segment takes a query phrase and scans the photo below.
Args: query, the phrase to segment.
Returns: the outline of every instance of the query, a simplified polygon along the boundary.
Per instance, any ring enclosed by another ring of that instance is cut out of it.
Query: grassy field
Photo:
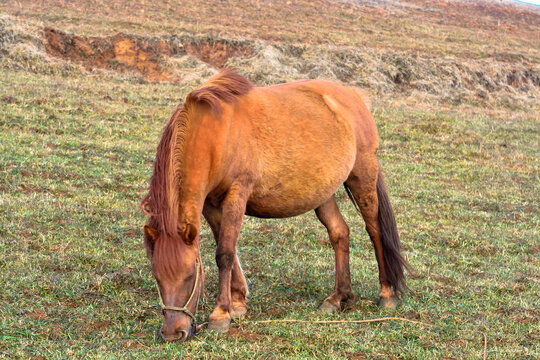
[[[379,291],[375,258],[362,220],[340,189],[338,202],[351,229],[351,272],[356,298],[341,313],[323,317],[316,309],[333,287],[333,253],[324,228],[312,213],[285,220],[245,219],[238,249],[251,292],[247,318],[235,323],[227,335],[205,331],[185,344],[162,343],[155,333],[162,322],[155,287],[142,243],[142,229],[145,219],[136,207],[146,190],[161,129],[176,104],[190,92],[198,81],[150,83],[138,76],[103,70],[89,72],[59,60],[43,65],[37,55],[23,65],[0,50],[0,145],[0,358],[62,359],[67,358],[219,358],[482,359],[486,335],[488,359],[534,359],[540,357],[540,333],[538,301],[540,293],[539,192],[539,92],[522,93],[512,101],[455,99],[445,100],[404,91],[373,95],[373,112],[381,137],[380,157],[396,213],[405,255],[416,272],[408,277],[409,290],[396,310],[380,309],[375,304]],[[304,37],[283,26],[268,32],[267,40],[304,43],[309,39],[354,46],[357,40],[343,21],[357,22],[356,6],[332,7],[324,2],[274,2],[271,8],[259,10],[266,2],[249,2],[244,22],[227,24],[225,19],[188,22],[197,3],[187,4],[178,26],[168,17],[158,28],[160,8],[176,13],[173,2],[157,1],[141,8],[151,15],[132,14],[127,18],[113,16],[128,11],[119,5],[106,7],[99,1],[86,2],[97,11],[86,17],[78,7],[44,11],[45,1],[8,1],[0,4],[1,11],[19,16],[21,24],[48,25],[82,34],[113,33],[117,30],[147,35],[181,30],[189,33],[224,32],[245,26],[243,36],[261,38],[258,20],[280,7],[307,20],[316,18],[308,13],[325,8],[335,18],[326,31],[314,28]],[[509,31],[495,39],[485,36],[485,49],[523,55],[530,64],[538,67],[538,40],[527,36],[540,29],[537,15],[522,33]],[[214,243],[209,228],[203,224],[201,245],[206,276],[206,295],[199,308],[199,320],[204,321],[214,307],[217,288],[217,269],[214,263]],[[365,324],[258,324],[251,321],[274,319],[361,320],[395,315],[424,323],[389,322]],[[434,39],[432,51],[450,54],[459,60],[483,48],[474,42],[464,47]],[[449,17],[437,29],[449,28],[467,38],[465,18]],[[385,9],[365,10],[367,28],[384,22]],[[365,39],[368,46],[384,48],[390,44],[372,34]],[[489,35],[499,31],[488,20],[475,24]],[[421,42],[399,43],[400,47],[414,53]],[[345,30],[333,32],[335,38],[324,37],[338,22]],[[427,23],[419,21],[414,31],[422,31]],[[199,3],[202,12],[220,18]],[[218,2],[223,8],[239,2]]]

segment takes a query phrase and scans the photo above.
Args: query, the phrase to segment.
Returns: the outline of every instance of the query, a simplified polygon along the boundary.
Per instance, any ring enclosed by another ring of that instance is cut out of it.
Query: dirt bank
[[[194,56],[209,65],[218,69],[223,68],[230,57],[251,55],[252,49],[245,45],[224,40],[198,39],[182,39],[174,37],[164,38],[143,38],[121,33],[108,37],[87,37],[70,34],[51,28],[44,28],[45,47],[48,54],[81,64],[88,69],[103,68],[120,72],[134,71],[141,74],[148,81],[182,81],[172,70],[165,69],[165,64],[167,57],[187,55]]]

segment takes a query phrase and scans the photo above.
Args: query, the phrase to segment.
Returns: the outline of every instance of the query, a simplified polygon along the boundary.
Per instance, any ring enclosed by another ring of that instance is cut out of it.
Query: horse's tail
[[[407,287],[404,273],[404,269],[410,270],[410,266],[401,254],[401,246],[395,218],[381,170],[379,170],[376,187],[379,206],[378,209],[378,216],[384,261],[386,269],[387,280],[397,294],[399,294]]]
[[[378,219],[380,231],[380,236],[383,249],[383,257],[386,273],[386,278],[389,284],[394,290],[397,295],[401,294],[407,288],[404,271],[406,269],[411,272],[411,267],[403,257],[401,253],[401,247],[399,235],[395,218],[381,170],[379,169],[376,187],[378,202]],[[357,202],[352,194],[350,189],[345,185],[346,192],[357,209],[360,210]]]

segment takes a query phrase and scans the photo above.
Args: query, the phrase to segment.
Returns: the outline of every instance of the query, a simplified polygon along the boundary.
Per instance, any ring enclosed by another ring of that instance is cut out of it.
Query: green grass
[[[207,331],[185,344],[163,344],[155,335],[161,320],[153,281],[142,244],[143,215],[136,208],[145,193],[161,129],[177,102],[190,91],[189,84],[152,84],[106,75],[43,75],[0,69],[0,326],[0,358],[174,358],[333,358],[481,359],[484,332],[488,340],[488,359],[530,359],[540,357],[538,316],[539,274],[538,107],[512,109],[502,106],[487,110],[477,105],[399,104],[390,98],[375,99],[374,113],[382,140],[380,154],[407,257],[417,273],[408,280],[410,289],[396,311],[378,308],[375,303],[379,291],[375,259],[362,221],[342,192],[338,193],[339,204],[352,231],[351,270],[356,298],[343,313],[325,317],[315,310],[333,288],[333,253],[324,228],[312,213],[291,219],[273,220],[246,218],[238,248],[250,288],[248,319],[236,323],[229,334],[219,335]],[[202,226],[202,247],[207,292],[197,316],[204,321],[216,303],[217,273],[213,258],[214,243],[207,225]],[[366,319],[386,316],[399,316],[433,324],[429,326],[395,322],[341,325],[301,324],[253,324],[249,320],[283,319]]]

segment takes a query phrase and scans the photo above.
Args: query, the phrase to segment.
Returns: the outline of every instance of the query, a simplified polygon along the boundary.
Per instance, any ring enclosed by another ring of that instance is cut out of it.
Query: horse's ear
[[[197,228],[193,225],[188,223],[184,231],[184,235],[183,237],[186,244],[189,245],[193,244],[193,243],[197,237],[198,233]]]
[[[144,231],[145,237],[149,242],[153,244],[156,240],[158,236],[158,230],[155,229],[150,226],[146,225],[144,227]]]

